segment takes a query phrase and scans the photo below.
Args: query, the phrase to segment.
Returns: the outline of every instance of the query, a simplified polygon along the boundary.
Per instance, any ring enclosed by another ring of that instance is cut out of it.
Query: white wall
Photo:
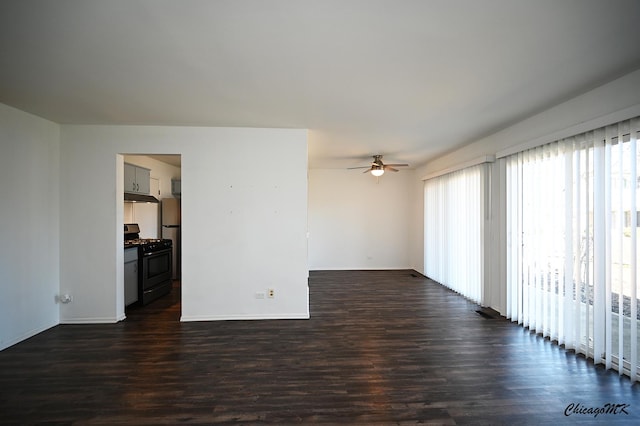
[[[412,262],[411,250],[414,214],[412,194],[412,189],[416,181],[413,170],[403,170],[397,173],[386,173],[378,181],[369,174],[364,174],[360,171],[331,169],[310,169],[309,174],[309,264],[311,270],[334,269],[398,269],[411,268]]]
[[[123,284],[122,264],[123,156],[118,154],[180,154],[182,158],[182,320],[248,319],[259,318],[308,318],[307,255],[307,155],[306,130],[131,126],[79,126],[63,125],[61,129],[61,236],[61,288],[73,295],[74,301],[61,309],[61,322],[114,322],[124,317],[124,308],[121,303]],[[257,299],[256,294],[270,288],[277,290],[275,299]],[[102,242],[88,252],[83,245],[87,240]],[[264,167],[271,162],[279,167]],[[83,229],[83,235],[71,231]]]
[[[59,202],[58,192],[59,176],[59,125],[4,105],[0,104],[0,242],[0,330],[0,350],[58,324],[59,318],[59,306],[56,302],[59,286],[59,250],[58,246]]]
[[[502,154],[503,151],[520,150],[550,142],[635,116],[640,115],[640,69],[544,111],[493,134],[480,139],[446,155],[429,162],[418,170],[419,178],[430,173],[437,172],[486,155]]]

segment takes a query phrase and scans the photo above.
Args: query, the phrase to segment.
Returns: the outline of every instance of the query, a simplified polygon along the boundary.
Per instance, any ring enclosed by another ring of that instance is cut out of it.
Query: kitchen
[[[171,291],[180,292],[181,265],[180,210],[181,192],[180,155],[124,155],[124,282],[124,304],[127,312],[156,301],[169,295]]]

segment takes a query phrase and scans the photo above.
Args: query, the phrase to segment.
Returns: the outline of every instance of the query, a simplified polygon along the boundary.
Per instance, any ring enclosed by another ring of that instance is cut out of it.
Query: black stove
[[[138,248],[138,281],[137,290],[138,296],[137,300],[138,304],[144,305],[170,292],[172,285],[172,239],[143,239],[139,238],[140,229],[138,224],[124,224],[124,248]]]

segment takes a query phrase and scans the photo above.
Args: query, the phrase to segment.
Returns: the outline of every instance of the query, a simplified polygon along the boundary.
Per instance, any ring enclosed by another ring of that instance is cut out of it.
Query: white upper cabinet
[[[124,191],[132,193],[149,194],[150,192],[150,170],[145,168],[126,163],[124,163]]]

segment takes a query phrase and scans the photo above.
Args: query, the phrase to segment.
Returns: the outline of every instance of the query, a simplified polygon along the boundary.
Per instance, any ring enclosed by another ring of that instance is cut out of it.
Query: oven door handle
[[[160,255],[173,252],[172,251],[172,249],[162,249],[164,250],[149,252],[150,253],[145,253],[142,255],[146,257],[151,256]]]

